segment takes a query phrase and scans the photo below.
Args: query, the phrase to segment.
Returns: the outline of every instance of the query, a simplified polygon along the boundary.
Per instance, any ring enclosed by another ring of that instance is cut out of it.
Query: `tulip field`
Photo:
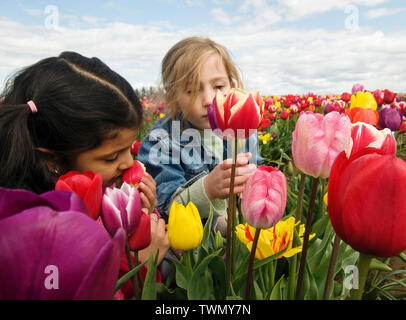
[[[192,201],[173,202],[168,210],[167,233],[170,247],[161,261],[159,252],[152,251],[146,259],[141,258],[153,241],[152,224],[159,221],[160,213],[153,205],[143,211],[139,188],[147,167],[136,159],[140,145],[157,120],[166,116],[165,104],[161,97],[145,97],[141,100],[144,110],[144,121],[131,148],[135,162],[112,187],[103,188],[101,174],[92,172],[69,172],[59,177],[54,190],[39,195],[25,190],[0,188],[0,299],[47,299],[226,300],[406,300],[406,95],[386,89],[368,90],[356,83],[350,91],[335,95],[306,94],[302,95],[263,96],[234,89],[227,95],[218,94],[208,109],[208,118],[212,129],[243,129],[247,138],[249,129],[257,129],[260,156],[263,161],[248,178],[241,194],[233,195],[236,160],[232,165],[225,234],[215,229],[216,217],[212,211],[201,213]],[[232,104],[241,99],[238,121],[231,123]],[[234,139],[234,150],[238,150],[238,140],[224,135],[221,139]],[[249,126],[243,127],[244,117],[249,118]]]
[[[354,85],[351,93],[345,92],[339,95],[318,95],[310,93],[303,95],[263,96],[264,112],[258,131],[260,154],[264,159],[265,165],[279,170],[286,178],[287,189],[286,204],[282,219],[269,229],[262,229],[256,244],[250,299],[300,299],[311,300],[332,299],[336,300],[355,299],[405,299],[406,293],[406,216],[404,196],[406,175],[405,135],[406,131],[406,95],[397,94],[389,90],[367,91],[360,85]],[[236,253],[232,256],[231,289],[227,290],[225,265],[223,261],[227,239],[218,234],[211,234],[205,225],[203,240],[191,257],[180,261],[192,261],[189,271],[186,264],[176,263],[174,277],[159,285],[158,296],[165,299],[247,299],[246,285],[247,271],[256,231],[240,213],[235,224],[235,235],[232,239]],[[157,103],[144,97],[142,101],[147,120],[139,134],[140,142],[156,120],[165,115],[164,103]],[[244,211],[244,206],[238,197],[236,211]],[[390,175],[380,177],[380,173],[394,170]],[[362,280],[364,288],[359,289]]]

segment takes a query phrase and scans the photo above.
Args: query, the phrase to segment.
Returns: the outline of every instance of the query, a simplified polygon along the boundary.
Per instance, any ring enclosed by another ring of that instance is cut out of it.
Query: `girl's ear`
[[[59,175],[62,171],[60,168],[59,161],[60,163],[59,158],[56,153],[52,150],[45,148],[41,147],[37,147],[37,150],[41,152],[46,162],[48,170],[53,174],[55,175]]]

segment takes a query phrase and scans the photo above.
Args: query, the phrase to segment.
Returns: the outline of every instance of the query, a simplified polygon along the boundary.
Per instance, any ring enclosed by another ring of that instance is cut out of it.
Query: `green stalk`
[[[187,269],[188,273],[190,277],[189,277],[190,279],[193,273],[193,269],[191,259],[192,250],[187,250],[182,252],[185,263],[185,265]]]
[[[314,207],[317,191],[319,180],[319,178],[313,178],[313,181],[311,195],[309,203],[309,207],[307,216],[306,221],[305,232],[303,241],[303,245],[298,276],[297,286],[296,291],[296,298],[297,300],[301,299],[302,293],[303,282],[305,267],[307,252],[310,232],[311,230]]]
[[[296,247],[300,245],[300,239],[298,235],[299,230],[300,226],[300,223],[302,216],[303,198],[305,185],[306,175],[302,172],[300,183],[298,196],[297,203],[295,223],[299,223],[299,225],[295,227],[292,247]],[[288,291],[288,299],[293,301],[295,294],[296,276],[297,264],[297,260],[298,254],[292,256],[289,270]]]
[[[336,234],[334,240],[332,254],[331,254],[329,267],[327,275],[326,280],[323,299],[327,300],[329,299],[332,286],[334,278],[334,273],[340,245],[341,240],[337,234]]]
[[[326,184],[326,180],[324,177],[322,180],[322,190],[321,195],[320,212],[320,218],[322,218],[324,216],[325,210],[324,211],[325,206],[324,199]]]
[[[233,241],[234,219],[233,215],[235,215],[235,205],[234,186],[236,166],[237,148],[237,139],[235,138],[235,146],[233,154],[232,170],[231,173],[230,189],[228,205],[227,226],[227,236],[226,259],[226,282],[227,288],[231,288],[232,261],[235,259],[232,259],[233,250]]]
[[[275,285],[275,278],[276,264],[277,260],[272,260],[274,261],[270,261],[269,266],[269,274],[270,292],[271,292]]]
[[[260,233],[261,229],[257,227],[255,234],[251,251],[247,275],[246,292],[246,300],[250,300],[250,296],[252,281],[253,269],[255,257],[255,253]]]
[[[361,300],[364,290],[364,288],[368,273],[370,264],[373,257],[372,256],[361,253],[360,254],[358,262],[359,283],[359,288],[357,289],[353,289],[351,293],[351,300]]]
[[[129,270],[132,270],[134,267],[132,263],[132,261],[130,251],[128,238],[127,236],[125,250]],[[140,299],[140,295],[139,288],[138,284],[136,280],[136,276],[134,275],[131,279],[133,287],[134,293],[134,297],[138,300]]]

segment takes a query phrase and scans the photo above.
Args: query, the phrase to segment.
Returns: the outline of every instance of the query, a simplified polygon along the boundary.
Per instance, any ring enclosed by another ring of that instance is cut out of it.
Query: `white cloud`
[[[319,13],[323,13],[328,12],[334,10],[340,10],[344,11],[346,7],[351,6],[355,6],[359,5],[372,7],[389,1],[390,0],[339,0],[341,1],[333,0],[305,0],[307,1],[299,0],[277,0],[280,6],[286,7],[286,18],[292,20],[303,17],[308,16]]]
[[[193,35],[207,36],[224,45],[228,48],[242,73],[246,90],[258,90],[263,94],[306,93],[310,91],[317,93],[338,93],[351,90],[353,83],[363,83],[368,90],[389,88],[394,91],[404,91],[406,84],[406,37],[406,32],[384,32],[363,26],[356,32],[351,32],[343,28],[335,31],[318,28],[306,28],[280,27],[274,23],[289,13],[298,17],[302,2],[288,0],[285,7],[273,5],[261,0],[245,0],[235,14],[220,8],[212,9],[211,13],[216,23],[203,25],[189,29],[184,28],[180,30],[171,21],[157,21],[142,25],[136,25],[124,23],[96,23],[83,29],[68,24],[56,31],[46,30],[44,26],[29,26],[4,18],[0,18],[0,37],[2,41],[0,52],[0,79],[18,68],[35,62],[43,58],[56,55],[65,50],[76,51],[87,56],[97,56],[122,75],[135,87],[154,85],[158,84],[161,59],[169,48],[182,38]],[[326,1],[325,5],[320,8],[311,8],[301,14],[310,14],[316,10],[331,10],[336,7],[333,1]],[[367,1],[372,6],[385,0]],[[353,0],[356,6],[366,1]],[[342,3],[347,4],[351,2],[343,0]],[[78,19],[83,22],[83,17]]]
[[[397,14],[402,13],[406,11],[406,8],[397,8],[391,9],[383,8],[379,8],[377,9],[372,9],[367,12],[367,17],[372,18],[372,19],[384,16],[388,16]]]

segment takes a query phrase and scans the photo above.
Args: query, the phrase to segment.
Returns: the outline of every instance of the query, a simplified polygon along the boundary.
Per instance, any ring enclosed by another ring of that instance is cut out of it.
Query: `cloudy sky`
[[[87,56],[97,56],[122,75],[135,87],[159,85],[159,72],[161,59],[172,45],[183,38],[194,35],[209,37],[227,47],[240,70],[246,90],[258,90],[263,94],[338,93],[349,91],[354,83],[361,83],[369,90],[388,88],[396,92],[406,92],[406,1],[402,0],[179,0],[122,0],[112,1],[80,0],[60,1],[20,0],[12,1],[0,0],[0,88],[8,75],[22,67],[33,63],[43,58],[56,55],[65,50],[76,51]]]

